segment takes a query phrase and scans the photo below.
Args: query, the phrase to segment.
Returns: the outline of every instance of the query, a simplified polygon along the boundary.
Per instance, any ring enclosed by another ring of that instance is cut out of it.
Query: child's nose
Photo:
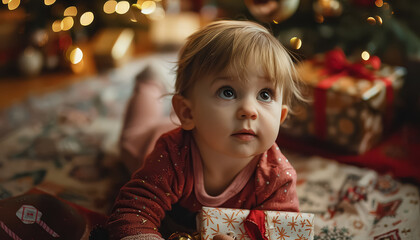
[[[238,109],[237,116],[240,119],[249,119],[253,120],[257,119],[258,115],[258,112],[254,103],[253,102],[248,100],[248,101],[245,100]]]

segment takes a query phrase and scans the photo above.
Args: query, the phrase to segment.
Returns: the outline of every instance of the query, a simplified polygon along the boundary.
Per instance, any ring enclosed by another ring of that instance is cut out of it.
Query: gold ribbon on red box
[[[340,49],[335,49],[325,53],[325,59],[323,63],[325,67],[321,73],[322,76],[328,76],[319,82],[316,87],[314,93],[314,108],[315,114],[314,119],[316,136],[324,140],[326,133],[326,121],[327,93],[328,89],[330,89],[334,83],[342,77],[347,76],[373,81],[377,79],[382,81],[385,85],[386,89],[386,107],[387,105],[385,116],[385,126],[388,126],[392,115],[392,103],[394,100],[394,96],[391,79],[384,77],[375,76],[375,70],[379,70],[381,63],[380,59],[376,56],[371,56],[369,60],[356,63],[352,63],[347,60],[344,52]]]

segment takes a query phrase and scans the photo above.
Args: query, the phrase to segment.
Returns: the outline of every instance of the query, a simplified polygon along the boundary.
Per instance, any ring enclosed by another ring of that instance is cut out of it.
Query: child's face
[[[219,75],[209,76],[199,80],[194,87],[188,100],[191,105],[191,114],[194,127],[193,132],[198,145],[219,153],[233,157],[252,157],[262,153],[272,146],[277,136],[281,122],[283,121],[287,114],[287,107],[282,104],[282,93],[280,89],[274,87],[274,84],[264,77],[261,71],[256,70],[249,70],[248,81],[241,81],[236,75],[227,73]]]

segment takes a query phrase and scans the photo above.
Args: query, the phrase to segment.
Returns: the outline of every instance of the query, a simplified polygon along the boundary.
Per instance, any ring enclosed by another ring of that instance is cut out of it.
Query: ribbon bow
[[[356,63],[350,63],[346,58],[345,53],[340,49],[335,49],[326,53],[325,58],[325,64],[326,70],[325,74],[330,75],[341,73],[345,73],[348,75],[369,80],[375,80],[375,73],[368,68],[371,68],[374,70],[378,70],[381,65],[381,61],[379,57],[375,56],[370,56],[369,60],[363,61]]]
[[[326,109],[327,101],[326,92],[340,77],[347,76],[351,76],[372,81],[378,79],[384,82],[386,86],[386,98],[387,110],[385,120],[385,126],[389,126],[389,119],[391,119],[392,113],[391,107],[393,100],[393,90],[391,81],[387,78],[375,76],[375,72],[369,69],[378,70],[381,66],[381,62],[378,56],[371,56],[369,60],[356,63],[350,63],[341,49],[335,49],[326,53],[325,58],[325,62],[322,64],[326,67],[321,74],[328,77],[319,82],[315,90],[314,95],[315,102],[314,106],[315,110],[315,116],[314,120],[316,128],[315,129],[316,135],[322,139],[324,139],[326,135]]]
[[[250,237],[253,240],[268,240],[267,236],[266,235],[267,232],[265,224],[265,215],[264,211],[260,210],[251,210],[244,223],[244,227],[247,233]]]

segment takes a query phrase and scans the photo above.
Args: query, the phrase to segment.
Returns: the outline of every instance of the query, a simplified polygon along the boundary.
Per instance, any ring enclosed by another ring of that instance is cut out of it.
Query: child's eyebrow
[[[233,81],[233,78],[229,76],[219,76],[221,77],[217,77],[212,80],[210,85],[212,86],[216,83],[222,81]]]

